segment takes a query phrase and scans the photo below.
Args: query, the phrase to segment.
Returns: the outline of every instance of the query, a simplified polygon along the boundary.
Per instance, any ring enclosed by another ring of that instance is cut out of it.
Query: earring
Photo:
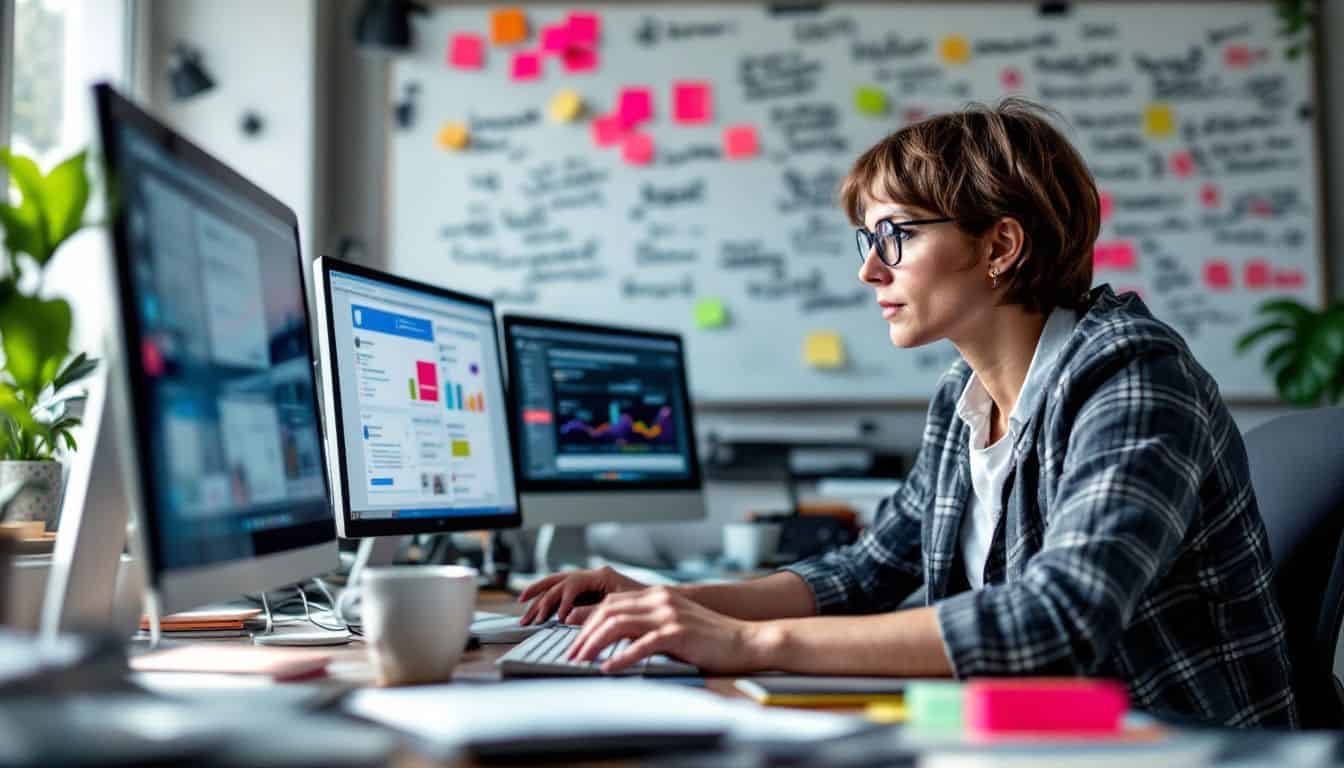
[[[999,270],[996,268],[991,268],[989,275],[992,280],[992,288],[997,288],[999,285]]]

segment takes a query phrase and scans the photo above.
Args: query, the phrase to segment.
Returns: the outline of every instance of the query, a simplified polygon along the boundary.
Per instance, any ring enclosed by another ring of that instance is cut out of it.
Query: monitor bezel
[[[504,340],[511,379],[508,415],[513,438],[514,460],[520,489],[527,494],[544,492],[645,493],[702,490],[703,484],[694,424],[694,408],[688,383],[684,342],[682,336],[675,332],[573,321],[541,316],[505,313],[503,317]],[[632,337],[655,341],[675,343],[679,360],[679,380],[685,400],[685,419],[690,468],[687,477],[678,479],[644,479],[633,482],[558,480],[536,480],[528,477],[523,464],[522,445],[521,390],[512,379],[516,374],[518,364],[514,341],[515,328],[521,326],[602,335]]]
[[[307,329],[312,327],[305,286],[303,257],[296,214],[286,205],[134,104],[106,83],[98,83],[93,89],[109,203],[110,233],[121,329],[121,358],[129,394],[131,443],[138,457],[149,457],[153,449],[148,438],[154,431],[147,397],[150,385],[138,360],[144,336],[133,279],[129,235],[114,168],[119,165],[118,123],[125,123],[170,155],[276,218],[292,232],[300,304]],[[134,514],[144,515],[138,526],[151,585],[160,591],[160,610],[175,611],[230,595],[270,588],[308,578],[339,566],[334,519],[329,515],[283,533],[283,547],[263,554],[167,569],[162,566],[158,486],[149,460],[134,461],[133,478],[137,485]],[[313,377],[313,416],[320,439],[321,417],[316,395],[319,382]],[[331,509],[329,480],[325,460],[321,468],[324,494]],[[308,338],[310,361],[315,353]]]
[[[475,305],[490,313],[490,336],[495,345],[499,380],[505,401],[509,401],[508,387],[504,374],[505,359],[501,351],[494,302],[488,299],[395,275],[359,264],[324,256],[318,259],[322,276],[319,301],[323,302],[325,327],[319,329],[328,353],[321,370],[324,384],[330,386],[331,399],[325,406],[334,424],[336,434],[327,436],[334,443],[336,460],[332,475],[340,481],[339,510],[343,532],[347,538],[356,538],[491,529],[516,528],[522,525],[521,500],[512,430],[506,417],[505,439],[509,442],[510,470],[514,475],[513,490],[514,512],[510,514],[460,517],[431,517],[373,520],[352,518],[347,466],[344,424],[341,403],[340,377],[337,373],[337,349],[331,274],[337,272],[407,290],[420,292],[441,299]]]

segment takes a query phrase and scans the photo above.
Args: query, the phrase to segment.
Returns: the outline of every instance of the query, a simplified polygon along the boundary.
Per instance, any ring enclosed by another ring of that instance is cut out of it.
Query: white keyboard
[[[509,651],[495,662],[503,676],[599,676],[603,674],[600,669],[602,663],[630,645],[630,640],[621,640],[605,648],[594,662],[574,662],[566,659],[566,653],[580,630],[580,626],[556,625],[536,633]],[[622,676],[700,676],[699,669],[661,654],[655,654],[616,674]]]

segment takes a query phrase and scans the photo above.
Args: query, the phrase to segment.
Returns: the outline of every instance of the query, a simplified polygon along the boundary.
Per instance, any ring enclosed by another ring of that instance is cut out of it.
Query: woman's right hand
[[[562,623],[579,624],[595,609],[595,605],[575,605],[576,600],[582,595],[595,593],[602,596],[613,593],[645,589],[646,585],[624,576],[608,566],[603,568],[554,574],[538,581],[527,588],[519,596],[519,602],[533,601],[519,622],[524,625],[543,622],[554,614]]]

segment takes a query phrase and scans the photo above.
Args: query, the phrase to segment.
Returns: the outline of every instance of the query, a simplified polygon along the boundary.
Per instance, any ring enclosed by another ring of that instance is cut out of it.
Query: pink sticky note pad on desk
[[[541,74],[542,70],[541,55],[531,52],[516,52],[513,58],[511,68],[511,78],[516,82],[536,80]]]
[[[622,148],[622,158],[628,165],[647,165],[652,162],[655,150],[654,142],[651,136],[641,133],[637,133],[626,136]]]
[[[596,46],[599,40],[601,28],[601,19],[597,14],[577,12],[569,14],[567,25],[570,33],[570,45],[590,47]]]
[[[622,142],[627,132],[618,115],[613,114],[595,118],[591,123],[591,130],[594,144],[599,147],[609,147]]]
[[[748,125],[737,125],[726,128],[723,133],[723,145],[725,157],[729,159],[743,159],[756,156],[759,152],[759,145],[757,132],[754,126]]]
[[[1021,679],[981,680],[968,683],[965,690],[964,717],[967,728],[976,734],[1047,733],[1111,734],[1119,731],[1122,719],[1128,709],[1128,696],[1123,686],[1109,681],[1070,678],[1044,679]]]
[[[706,82],[683,81],[674,83],[673,92],[674,122],[681,124],[696,124],[709,122],[712,118],[712,86]]]
[[[473,70],[482,68],[484,61],[484,40],[481,36],[473,34],[457,34],[452,37],[449,48],[449,65],[455,68]]]
[[[545,54],[557,55],[562,54],[571,46],[571,34],[570,27],[566,24],[557,24],[544,27],[541,31],[541,51]]]
[[[626,128],[630,129],[652,118],[653,114],[653,98],[651,90],[645,87],[628,87],[621,90],[618,99],[617,113]]]
[[[572,74],[586,73],[596,71],[599,65],[599,58],[596,50],[588,48],[570,47],[562,54],[562,61],[566,72]]]

